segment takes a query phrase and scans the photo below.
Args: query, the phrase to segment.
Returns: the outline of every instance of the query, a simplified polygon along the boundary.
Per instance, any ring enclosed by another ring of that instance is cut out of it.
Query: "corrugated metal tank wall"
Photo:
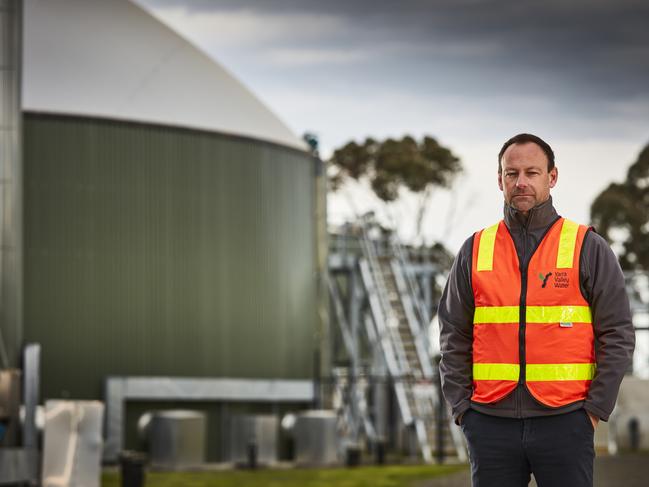
[[[24,124],[25,198],[25,339],[43,344],[43,393],[45,397],[101,398],[103,379],[108,375],[148,375],[283,378],[308,378],[312,373],[316,313],[314,187],[314,163],[307,154],[263,142],[191,130],[73,117],[26,114]]]

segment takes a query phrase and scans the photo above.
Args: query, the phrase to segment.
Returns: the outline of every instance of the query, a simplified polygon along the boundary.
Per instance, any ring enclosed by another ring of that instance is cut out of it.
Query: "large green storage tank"
[[[126,0],[25,0],[24,19],[23,137],[24,197],[24,318],[21,342],[8,343],[14,357],[26,341],[42,344],[42,393],[44,398],[102,399],[105,378],[112,376],[218,377],[268,379],[311,379],[318,328],[318,280],[322,265],[323,225],[320,184],[321,168],[300,139],[223,68],[136,5]]]
[[[88,118],[28,113],[24,117],[25,277],[24,340],[43,344],[43,393],[50,397],[99,398],[103,378],[110,375],[218,376],[268,378],[295,378],[311,376],[315,315],[313,188],[315,164],[303,154],[280,146],[206,132]]]

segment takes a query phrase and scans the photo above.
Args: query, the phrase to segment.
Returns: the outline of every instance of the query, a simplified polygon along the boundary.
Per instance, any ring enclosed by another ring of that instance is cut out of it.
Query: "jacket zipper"
[[[517,416],[522,418],[522,412],[521,397],[522,389],[525,385],[526,375],[525,367],[526,361],[525,341],[526,325],[526,301],[529,261],[527,258],[528,234],[528,228],[534,210],[532,209],[529,213],[522,232],[523,239],[523,245],[522,262],[520,263],[521,281],[521,288],[519,304],[519,365],[520,369],[517,390]]]
[[[529,264],[538,247],[542,242],[547,234],[561,217],[557,216],[555,220],[551,222],[535,246],[531,251],[529,260],[527,257],[528,251],[527,247],[529,234],[528,229],[535,210],[534,208],[529,211],[527,220],[523,226],[522,231],[523,249],[522,256],[519,256],[519,268],[521,275],[521,289],[519,303],[519,364],[520,370],[518,383],[514,392],[516,396],[515,403],[517,417],[522,418],[522,401],[523,389],[527,390],[525,365],[526,365],[525,341],[526,321],[526,304],[527,288]],[[510,231],[510,235],[513,240],[513,236]]]
[[[526,296],[528,272],[527,265],[525,268],[521,270],[521,286],[522,286],[520,299],[519,324],[519,363],[520,367],[519,382],[519,386],[525,386],[526,372],[525,368],[526,362],[525,338],[526,326]]]

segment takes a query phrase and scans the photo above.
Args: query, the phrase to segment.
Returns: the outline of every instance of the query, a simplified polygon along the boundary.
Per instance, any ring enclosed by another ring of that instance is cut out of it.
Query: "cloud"
[[[334,37],[347,30],[345,19],[329,14],[315,14],[295,12],[279,14],[267,13],[263,14],[252,8],[243,7],[236,10],[194,10],[187,6],[170,5],[152,10],[154,14],[180,32],[187,33],[196,38],[213,46],[236,47],[264,46],[265,44],[292,43],[299,39],[303,42],[311,42]]]
[[[649,82],[649,63],[644,62],[649,52],[649,3],[638,0],[574,0],[570,2],[551,0],[539,3],[504,0],[465,1],[449,0],[406,0],[399,2],[384,0],[350,2],[339,0],[325,2],[298,0],[266,0],[262,2],[239,0],[138,0],[184,30],[191,18],[191,30],[212,46],[242,51],[246,46],[259,51],[248,54],[282,68],[289,66],[310,66],[337,64],[344,65],[366,54],[370,61],[384,55],[384,64],[404,65],[397,56],[418,60],[422,73],[441,68],[461,80],[474,78],[479,70],[490,90],[514,90],[520,77],[519,90],[530,87],[541,90],[566,91],[566,97],[623,97],[646,93]],[[463,82],[457,89],[471,89],[470,83]],[[499,72],[505,83],[495,81]],[[346,49],[354,54],[342,55]]]
[[[367,53],[361,50],[329,49],[323,48],[319,49],[307,48],[278,48],[268,50],[264,57],[266,62],[282,67],[287,66],[301,66],[341,64],[355,64],[363,62],[367,59]]]

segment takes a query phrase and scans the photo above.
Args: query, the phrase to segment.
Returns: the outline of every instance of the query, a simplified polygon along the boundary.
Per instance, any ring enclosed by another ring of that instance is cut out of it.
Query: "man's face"
[[[527,215],[529,210],[547,200],[550,194],[550,189],[556,185],[558,174],[556,167],[548,172],[548,161],[546,155],[539,146],[534,143],[524,143],[510,145],[504,153],[501,161],[502,171],[498,178],[499,187],[503,192],[506,203]]]

